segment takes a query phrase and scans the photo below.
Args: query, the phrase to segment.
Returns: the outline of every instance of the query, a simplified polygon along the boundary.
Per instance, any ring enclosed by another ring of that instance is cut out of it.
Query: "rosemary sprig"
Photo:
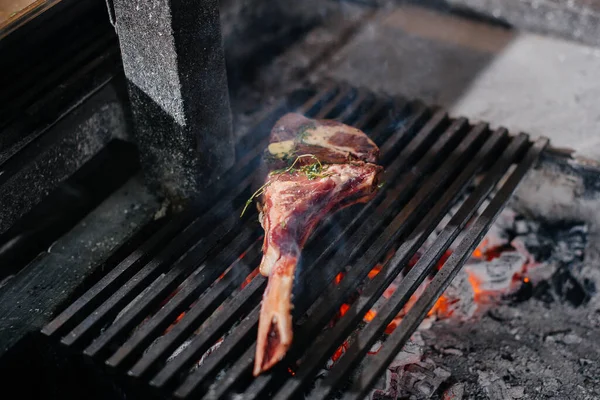
[[[282,169],[272,171],[269,175],[281,175],[281,174],[297,172],[305,174],[309,180],[313,180],[317,178],[322,178],[333,175],[329,173],[322,172],[328,168],[324,166],[316,156],[312,154],[304,154],[296,157],[293,163],[289,167]],[[252,203],[252,201],[263,194],[268,186],[272,181],[269,180],[252,194],[252,196],[247,200],[240,216],[241,218],[247,209]],[[298,168],[294,168],[301,158],[311,158],[315,160],[315,162],[310,164],[305,165]]]

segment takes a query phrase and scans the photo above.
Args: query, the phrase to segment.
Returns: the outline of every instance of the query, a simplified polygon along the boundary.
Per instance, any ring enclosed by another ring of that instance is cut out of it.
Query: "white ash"
[[[574,308],[567,304],[555,304],[549,309],[541,302],[533,299],[519,304],[502,304],[484,315],[476,324],[463,323],[452,318],[437,322],[424,336],[426,353],[438,364],[451,371],[453,381],[464,384],[464,399],[476,398],[571,399],[597,399],[600,394],[600,349],[596,340],[600,332],[600,308],[593,309],[584,307]],[[458,349],[462,354],[447,350]],[[444,398],[440,393],[435,399]]]
[[[231,328],[208,349],[205,352],[193,366],[190,370],[194,370],[202,365],[208,356],[218,349],[230,334],[239,325],[241,321],[237,321]],[[169,361],[176,357],[178,354],[191,344],[196,336],[201,332],[204,324],[195,330],[191,338],[190,338],[171,355],[168,360]],[[210,324],[211,318],[205,324]]]
[[[411,363],[396,369],[390,369],[386,370],[385,389],[377,389],[372,392],[369,399],[374,400],[408,399],[413,400],[427,399],[431,397],[443,382],[450,378],[450,373],[446,369],[439,367],[429,358],[425,358],[424,360]]]
[[[484,390],[490,400],[506,400],[519,399],[524,396],[524,388],[520,386],[512,387],[507,387],[507,386],[503,379],[498,376],[493,372],[479,371],[478,374],[478,383]]]
[[[221,346],[225,338],[221,338],[206,351],[194,365],[190,370],[195,370],[203,364],[206,358]],[[178,355],[182,353],[193,341],[193,337],[188,339],[181,345],[168,357],[166,362],[168,363],[175,359]],[[158,338],[153,344],[157,343],[162,338]],[[150,345],[149,349],[152,347]]]
[[[526,263],[526,257],[516,251],[508,251],[500,254],[500,256],[490,261],[479,261],[465,266],[464,268],[467,273],[472,275],[479,284],[481,290],[492,292],[508,292],[511,288],[515,274],[522,273]]]
[[[192,339],[188,339],[181,345],[168,357],[166,362],[168,363],[172,361],[174,359],[184,350],[192,343]],[[164,337],[161,337],[157,339],[153,345],[161,340]],[[148,350],[149,350],[153,347],[149,346]]]

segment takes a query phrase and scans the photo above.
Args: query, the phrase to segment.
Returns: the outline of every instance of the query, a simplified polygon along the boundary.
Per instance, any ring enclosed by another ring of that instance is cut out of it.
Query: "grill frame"
[[[161,394],[185,399],[202,393],[206,398],[223,398],[242,387],[244,398],[259,398],[271,393],[277,398],[291,398],[308,390],[319,367],[359,324],[364,314],[405,266],[479,172],[487,168],[484,178],[449,224],[456,227],[444,233],[405,277],[387,308],[358,334],[367,337],[362,346],[351,346],[319,388],[310,397],[325,398],[336,390],[369,348],[418,287],[512,164],[519,165],[469,230],[461,245],[434,279],[436,286],[425,292],[419,305],[390,336],[381,352],[392,355],[399,350],[472,252],[525,174],[533,166],[548,142],[543,137],[533,145],[525,133],[512,138],[503,127],[491,133],[485,123],[471,126],[465,118],[450,118],[444,111],[400,98],[388,98],[346,85],[330,83],[311,93],[311,89],[292,96],[265,112],[257,125],[238,142],[239,162],[208,192],[214,194],[178,215],[41,330],[43,334],[115,370],[148,384]],[[277,118],[293,108],[313,118],[337,118],[367,131],[380,147],[386,178],[391,182],[371,203],[336,213],[318,227],[306,246],[305,263],[298,275],[299,283],[309,274],[322,274],[295,299],[296,324],[307,311],[311,316],[295,330],[294,345],[279,367],[250,381],[260,296],[267,280],[258,274],[242,289],[237,288],[260,261],[260,230],[253,212],[239,221],[238,216],[253,182],[253,172],[259,165],[260,155],[267,142],[266,134]],[[367,283],[350,309],[329,332],[321,330],[392,246],[399,248],[375,278]],[[348,399],[364,395],[374,383],[374,374],[364,376],[345,394]],[[239,318],[243,318],[200,368],[188,370]],[[161,365],[199,326],[205,327],[176,358]],[[286,368],[296,362],[310,342],[315,341],[293,377]],[[353,265],[339,285],[331,283],[349,259]],[[161,343],[151,344],[183,311],[187,314],[165,334]],[[387,365],[384,356],[372,360],[379,374]],[[228,363],[229,367],[217,386],[210,383]],[[323,235],[334,237],[329,241],[315,240]],[[489,158],[502,148],[502,158]],[[138,331],[130,333],[143,322]]]

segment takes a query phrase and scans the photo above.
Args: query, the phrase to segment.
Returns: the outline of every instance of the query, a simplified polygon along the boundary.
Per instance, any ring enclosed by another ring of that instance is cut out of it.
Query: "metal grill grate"
[[[156,393],[177,398],[225,398],[237,393],[246,398],[274,397],[281,400],[309,393],[310,398],[328,398],[342,388],[344,398],[364,397],[475,248],[517,186],[547,144],[546,138],[532,143],[526,135],[509,136],[504,128],[491,132],[485,124],[470,125],[467,120],[450,118],[442,111],[402,99],[383,98],[363,90],[332,84],[321,89],[300,91],[266,113],[255,128],[242,138],[238,146],[239,163],[210,190],[206,200],[174,218],[43,329],[43,333],[136,381],[147,382]],[[250,195],[253,177],[272,125],[284,113],[294,109],[310,117],[339,119],[364,130],[380,145],[385,185],[373,201],[338,212],[322,223],[306,245],[296,280],[294,343],[286,358],[269,373],[251,378],[258,313],[266,279],[256,272],[261,256],[261,229],[254,214],[238,218],[245,201]],[[391,322],[459,235],[463,233],[455,250],[403,320],[349,388],[348,377]],[[318,387],[313,389],[314,376],[350,334],[360,328],[357,337]],[[405,274],[399,287],[371,322],[363,323],[363,317],[398,275]],[[437,237],[411,269],[406,266],[437,226]],[[464,201],[449,222],[439,229],[440,221],[460,199]],[[351,305],[347,312],[331,328],[324,330],[344,303]],[[393,255],[372,280],[367,275],[392,250]]]

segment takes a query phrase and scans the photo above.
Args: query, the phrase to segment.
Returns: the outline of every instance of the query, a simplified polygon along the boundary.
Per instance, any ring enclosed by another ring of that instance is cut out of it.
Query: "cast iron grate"
[[[178,398],[226,398],[239,393],[245,398],[272,397],[282,399],[309,394],[310,398],[326,398],[334,395],[350,399],[364,397],[481,240],[525,174],[532,167],[547,144],[546,138],[531,142],[526,134],[511,136],[502,128],[491,132],[485,124],[472,125],[464,118],[451,118],[443,111],[399,98],[391,99],[342,85],[331,84],[320,89],[299,91],[271,109],[238,144],[239,163],[211,188],[207,200],[178,215],[47,325],[42,332],[136,382],[147,382],[154,392]],[[278,117],[292,109],[317,118],[336,118],[365,130],[381,148],[381,163],[385,166],[384,185],[374,201],[343,210],[322,223],[305,248],[295,287],[295,339],[288,356],[275,369],[255,379],[251,376],[260,299],[267,279],[256,273],[261,254],[261,230],[254,212],[239,218],[244,203],[251,193],[254,176],[270,129]],[[348,385],[348,376],[425,279],[460,233],[458,246],[394,332],[389,335],[382,348]],[[313,387],[315,375],[351,333],[360,327],[357,337],[318,387]],[[460,197],[465,200],[415,265],[408,269],[409,261]],[[397,275],[404,274],[401,284],[374,318],[365,325],[363,317]],[[350,304],[348,311],[325,331],[342,304]],[[370,271],[392,251],[375,278],[367,279]]]

